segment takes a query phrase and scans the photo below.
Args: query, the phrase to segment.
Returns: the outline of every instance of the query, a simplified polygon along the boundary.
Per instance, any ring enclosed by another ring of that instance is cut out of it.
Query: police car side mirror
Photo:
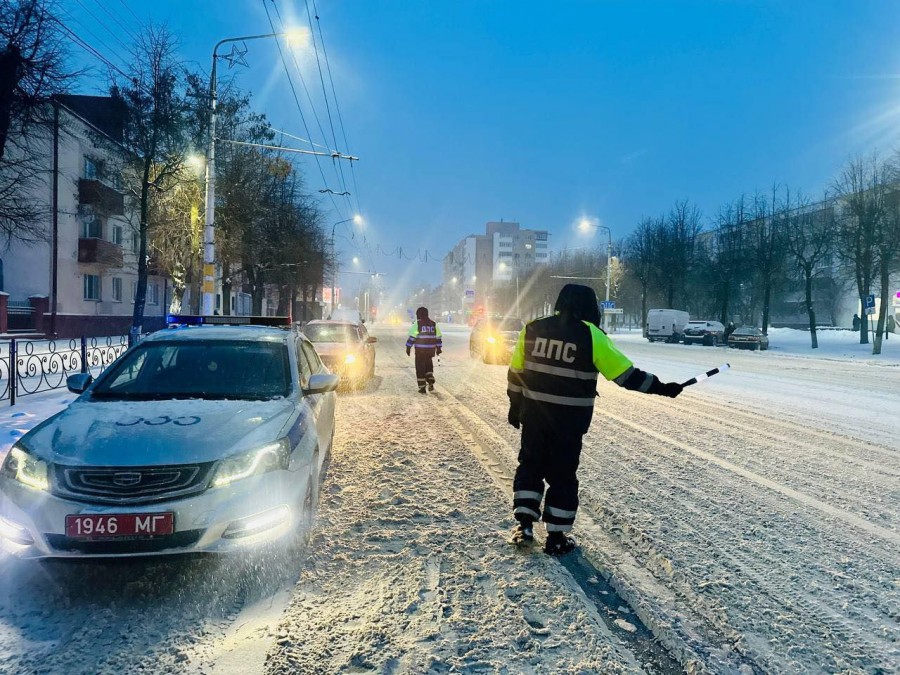
[[[317,374],[310,376],[309,381],[306,387],[302,388],[302,393],[307,396],[334,391],[338,388],[340,381],[340,376],[332,374]]]
[[[377,337],[371,336],[369,336],[367,340],[368,343],[371,344],[377,343]]]
[[[83,393],[93,382],[93,376],[89,373],[81,373],[72,375],[67,378],[67,387],[70,392],[77,394]]]

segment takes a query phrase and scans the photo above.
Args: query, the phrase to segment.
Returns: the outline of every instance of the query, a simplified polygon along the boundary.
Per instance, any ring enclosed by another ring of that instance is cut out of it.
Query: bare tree
[[[132,154],[132,170],[125,174],[130,177],[131,192],[139,200],[138,247],[138,279],[133,311],[132,334],[141,332],[145,307],[148,269],[148,236],[152,202],[177,183],[175,177],[185,174],[185,160],[188,105],[182,91],[183,79],[183,66],[176,58],[176,41],[167,29],[150,26],[139,36],[134,48],[127,81],[114,82],[110,88],[111,97],[122,102],[125,112],[125,144]]]
[[[626,247],[627,268],[630,273],[637,281],[640,287],[641,305],[641,324],[646,328],[645,324],[648,310],[648,299],[650,288],[657,275],[657,264],[664,225],[663,219],[644,218],[627,240]]]
[[[665,239],[664,246],[659,249],[658,269],[665,270],[663,278],[668,306],[673,309],[677,300],[685,300],[687,279],[695,263],[695,246],[697,237],[701,230],[701,213],[697,207],[685,200],[676,202],[666,219]]]
[[[0,0],[0,234],[8,247],[14,239],[28,243],[42,240],[47,236],[43,224],[46,214],[33,197],[33,190],[38,186],[41,176],[50,171],[50,157],[35,151],[35,145],[53,124],[53,108],[49,102],[51,95],[64,92],[78,74],[65,69],[66,53],[58,24],[51,14],[52,4],[43,0]]]
[[[741,196],[738,200],[720,209],[717,220],[717,227],[711,241],[714,249],[709,262],[709,271],[714,277],[716,285],[716,293],[719,303],[719,316],[722,323],[727,324],[731,317],[731,303],[735,290],[739,288],[746,266],[745,232],[748,210],[745,197]]]
[[[808,200],[799,195],[793,202],[789,190],[785,198],[785,239],[790,256],[803,277],[805,305],[808,317],[812,349],[818,348],[816,329],[816,316],[813,296],[814,282],[821,274],[826,262],[831,258],[835,239],[835,220],[833,206],[815,207],[811,206]]]
[[[895,180],[891,186],[885,186],[885,210],[876,227],[876,242],[880,288],[881,305],[877,323],[873,354],[881,354],[883,340],[888,312],[892,312],[890,279],[892,274],[900,268],[900,193]],[[894,179],[897,174],[897,166],[890,166],[888,176]]]
[[[879,230],[883,227],[882,220],[886,214],[886,203],[885,199],[890,170],[890,166],[874,153],[867,157],[858,156],[850,160],[835,182],[834,187],[843,207],[838,220],[837,234],[839,241],[838,254],[853,268],[861,307],[865,305],[866,296],[870,294],[877,268]],[[860,321],[860,344],[868,344],[868,333],[865,321]]]
[[[763,195],[756,195],[753,204],[753,219],[749,234],[750,242],[748,246],[755,273],[753,284],[761,293],[761,304],[762,308],[761,327],[762,333],[767,333],[771,311],[772,293],[781,279],[786,259],[786,249],[784,239],[784,213],[779,207],[777,196],[778,186],[774,185],[770,199]]]

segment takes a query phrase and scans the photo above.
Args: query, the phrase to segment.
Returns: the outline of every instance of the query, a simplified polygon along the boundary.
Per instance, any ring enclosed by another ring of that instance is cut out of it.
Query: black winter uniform
[[[417,320],[410,328],[406,345],[407,355],[411,349],[415,349],[415,363],[417,383],[420,391],[424,391],[426,385],[435,385],[433,358],[442,352],[442,335],[439,327],[428,316],[426,308],[418,308],[417,313]]]
[[[583,436],[590,427],[599,374],[625,388],[643,392],[674,396],[682,390],[680,385],[662,383],[653,375],[635,368],[629,359],[617,349],[605,332],[593,324],[558,314],[529,323],[520,334],[508,371],[509,422],[517,427],[522,424],[521,447],[514,482],[514,514],[519,521],[528,524],[543,517],[548,532],[564,533],[572,529],[578,506],[578,483],[576,474],[579,463]],[[547,485],[545,508],[541,511],[545,480]]]

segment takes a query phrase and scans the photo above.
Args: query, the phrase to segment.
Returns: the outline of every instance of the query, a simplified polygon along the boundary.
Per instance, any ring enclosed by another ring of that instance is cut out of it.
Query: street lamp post
[[[205,185],[205,232],[202,301],[202,314],[212,315],[215,310],[215,189],[215,159],[217,88],[217,70],[218,48],[224,44],[268,38],[275,38],[291,35],[290,31],[222,39],[213,48],[209,96],[210,114],[208,134]]]
[[[332,273],[331,296],[331,314],[333,314],[335,309],[335,301],[336,289],[335,285],[337,273],[336,246],[335,247],[336,226],[352,221],[357,224],[362,223],[362,218],[357,214],[350,218],[339,221],[333,224],[331,235],[332,259]]]

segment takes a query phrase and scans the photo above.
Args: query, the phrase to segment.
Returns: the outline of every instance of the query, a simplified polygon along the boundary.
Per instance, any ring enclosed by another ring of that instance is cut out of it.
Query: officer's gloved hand
[[[512,408],[510,408],[508,412],[508,423],[516,429],[520,429],[520,421],[518,411]]]
[[[406,353],[408,357],[411,353],[411,349],[408,345],[406,348]]]
[[[670,382],[666,383],[662,383],[661,388],[660,394],[672,398],[676,398],[683,391],[684,387],[680,383],[674,382]]]

